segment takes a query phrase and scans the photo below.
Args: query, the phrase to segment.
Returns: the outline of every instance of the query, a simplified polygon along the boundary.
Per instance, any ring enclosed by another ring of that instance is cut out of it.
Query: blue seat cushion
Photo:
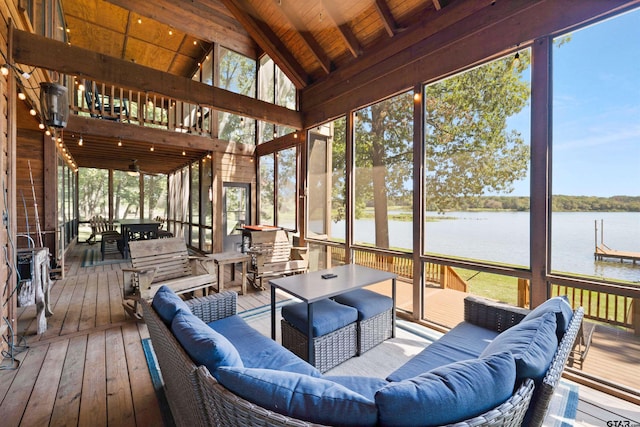
[[[522,380],[526,378],[532,378],[538,385],[549,368],[558,346],[556,334],[556,314],[551,311],[539,317],[528,320],[524,320],[503,332],[492,341],[480,356],[485,356],[508,351],[512,353],[515,359],[517,376],[518,380]]]
[[[322,374],[314,367],[275,341],[263,335],[246,323],[244,319],[236,314],[207,324],[212,328],[228,339],[237,350],[245,368],[257,368],[274,369],[305,374],[319,378]]]
[[[312,377],[295,373],[263,369],[239,368],[220,368],[216,373],[216,378],[221,384],[232,392],[253,403],[272,411],[295,418],[319,424],[341,426],[375,426],[377,422],[377,409],[374,401],[348,389],[339,384],[325,379]]]
[[[190,312],[180,311],[175,316],[171,325],[171,330],[176,338],[196,365],[205,365],[212,374],[221,366],[229,366],[242,367],[243,363],[235,347],[222,335],[213,330],[199,318]]]
[[[358,320],[362,321],[392,309],[393,304],[393,300],[389,297],[367,289],[356,289],[356,290],[335,296],[333,299],[337,302],[341,304],[356,308],[358,311]]]
[[[339,384],[373,401],[376,393],[379,389],[387,385],[389,382],[383,379],[375,377],[368,377],[351,375],[343,376],[329,376],[325,375],[322,378]]]
[[[463,421],[481,414],[503,403],[512,395],[516,381],[514,358],[508,351],[483,358],[458,362],[437,368],[427,373],[399,382],[393,382],[379,390],[374,397],[379,410],[380,425],[401,426],[435,426]]]
[[[463,321],[435,342],[428,346],[387,377],[388,381],[401,381],[422,374],[438,367],[463,360],[477,358],[498,334],[497,332]]]
[[[164,285],[158,289],[152,301],[152,306],[158,315],[166,325],[171,325],[174,317],[181,309],[189,313],[190,310],[184,301],[167,286]]]
[[[549,312],[552,312],[556,314],[556,334],[559,342],[560,342],[568,327],[573,315],[573,311],[566,296],[557,296],[546,301],[527,314],[523,321],[537,318]]]
[[[323,299],[312,304],[313,316],[313,337],[319,337],[335,331],[357,321],[358,313],[355,308],[340,304],[330,299]],[[307,304],[303,302],[298,303],[294,303],[283,306],[281,312],[284,319],[301,332],[306,332],[308,327],[307,312]]]

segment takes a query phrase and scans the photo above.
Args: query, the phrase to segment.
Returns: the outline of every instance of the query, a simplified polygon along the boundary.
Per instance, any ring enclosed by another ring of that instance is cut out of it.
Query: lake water
[[[640,264],[634,266],[629,262],[621,263],[615,260],[594,261],[595,237],[595,220],[598,224],[598,239],[600,243],[600,220],[604,221],[604,242],[610,249],[640,253],[640,213],[616,212],[564,212],[552,214],[552,248],[551,263],[553,271],[574,273],[611,279],[640,282]],[[529,267],[529,223],[530,217],[528,212],[449,212],[443,216],[430,211],[426,216],[444,219],[425,222],[425,248],[427,253],[452,256]],[[412,223],[403,221],[389,221],[390,246],[407,249],[412,248]],[[358,220],[354,225],[354,238],[356,242],[373,244],[375,240],[374,220]],[[344,238],[344,221],[332,224],[334,237]]]

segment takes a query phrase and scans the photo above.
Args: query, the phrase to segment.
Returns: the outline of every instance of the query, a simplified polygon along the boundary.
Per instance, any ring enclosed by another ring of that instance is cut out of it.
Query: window
[[[332,240],[345,242],[346,190],[346,164],[345,117],[316,128],[309,132],[308,141],[308,151],[307,226],[307,237]]]
[[[114,189],[113,192],[114,220],[133,218],[137,219],[140,218],[140,176],[132,176],[125,172],[117,170],[113,172]]]
[[[288,108],[294,110],[297,108],[297,92],[294,85],[279,68],[269,56],[265,55],[260,59],[258,95],[258,99]],[[267,142],[284,135],[294,132],[295,129],[260,121],[259,124],[259,143]]]
[[[297,220],[296,216],[297,210],[297,149],[295,147],[276,152],[277,170],[277,182],[276,186],[277,198],[277,216],[276,225],[283,228],[294,230],[297,228]]]
[[[412,215],[413,192],[412,176],[413,158],[413,94],[408,92],[357,111],[355,118],[355,202],[354,243],[374,246],[379,248],[412,249]]]
[[[145,218],[152,219],[159,217],[164,219],[167,215],[167,178],[165,174],[153,175],[148,175],[144,174],[144,196]]]
[[[259,172],[259,213],[258,218],[261,225],[273,225],[292,230],[297,229],[297,149],[293,147],[260,157]]]
[[[425,253],[478,261],[523,266],[529,266],[529,184],[528,175],[530,156],[529,130],[530,126],[529,99],[530,95],[529,50],[518,51],[519,61],[514,61],[514,55],[507,56],[430,85],[425,88],[425,227]]]
[[[271,154],[260,157],[258,178],[259,184],[259,214],[258,216],[259,224],[266,225],[274,225],[275,217],[275,201],[274,199],[275,189],[274,185],[275,181],[275,158],[274,154]]]
[[[256,62],[249,58],[224,48],[220,48],[218,82],[217,86],[224,89],[240,94],[252,97],[256,97]],[[218,116],[219,138],[225,140],[250,144],[255,144],[255,120],[246,119],[240,116],[219,111]]]
[[[638,120],[640,109],[640,83],[638,79],[638,59],[640,55],[640,9],[554,39],[553,51],[553,81],[552,230],[551,269],[555,272],[572,274],[585,277],[637,283],[640,273],[630,260],[622,261],[605,257],[594,261],[594,249],[605,252],[613,250],[639,253],[640,231],[640,152]]]

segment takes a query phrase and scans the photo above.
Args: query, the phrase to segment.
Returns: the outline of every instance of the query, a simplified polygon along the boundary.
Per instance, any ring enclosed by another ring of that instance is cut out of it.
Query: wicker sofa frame
[[[268,426],[314,426],[318,425],[266,410],[230,392],[218,383],[203,366],[196,366],[166,326],[147,302],[141,301],[144,316],[163,377],[166,396],[176,425],[189,427],[217,425]],[[549,370],[543,381],[536,400],[534,396],[534,384],[532,380],[526,379],[506,402],[478,417],[454,424],[458,427],[477,426],[520,426],[531,401],[534,416],[529,425],[538,426],[542,423],[554,390],[557,385],[582,320],[582,308],[575,311],[568,330],[563,338]],[[207,323],[236,313],[237,293],[230,291],[186,301],[193,313]],[[496,315],[512,317],[515,325],[522,317],[520,312],[513,316],[502,307],[489,304],[487,308],[473,307],[477,314],[488,319],[492,318],[491,311],[495,310]],[[465,301],[465,308],[478,302]]]

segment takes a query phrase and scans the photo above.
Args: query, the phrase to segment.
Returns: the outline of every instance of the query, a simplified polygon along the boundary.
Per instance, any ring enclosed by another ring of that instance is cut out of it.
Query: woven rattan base
[[[357,355],[357,328],[355,322],[333,332],[314,338],[315,366],[319,371],[324,372]],[[301,332],[285,320],[282,320],[282,345],[304,360],[309,361],[307,335]]]
[[[392,311],[391,309],[359,322],[358,323],[358,355],[362,354],[388,339],[392,337]]]

